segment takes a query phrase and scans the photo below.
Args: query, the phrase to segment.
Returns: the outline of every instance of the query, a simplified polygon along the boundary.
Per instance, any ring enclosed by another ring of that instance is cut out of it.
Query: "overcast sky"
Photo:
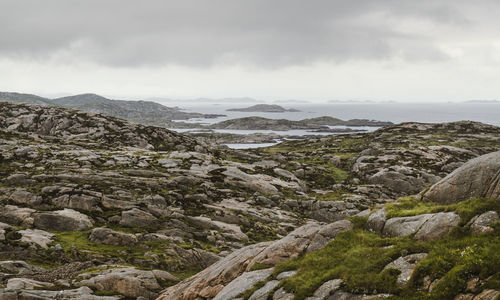
[[[145,98],[150,97],[187,98],[208,97],[212,98],[249,97],[265,100],[295,99],[317,101],[332,100],[460,101],[472,99],[500,99],[500,1],[496,0],[372,0],[301,0],[160,0],[156,1],[102,0],[0,0],[0,90],[25,92],[50,95],[92,92],[116,98]]]

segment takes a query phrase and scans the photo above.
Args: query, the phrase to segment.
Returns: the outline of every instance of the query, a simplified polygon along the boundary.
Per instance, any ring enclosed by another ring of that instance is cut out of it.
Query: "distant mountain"
[[[44,98],[36,95],[5,92],[0,92],[0,101],[4,101],[20,103],[29,103],[47,106],[56,106],[72,108],[88,112],[100,113],[117,117],[148,125],[167,126],[173,120],[184,120],[192,118],[214,118],[222,115],[194,113],[183,112],[178,108],[171,108],[155,102],[149,101],[137,101],[115,100],[110,99],[94,94],[83,94],[53,99]]]
[[[102,113],[142,123],[165,126],[165,124],[172,120],[184,120],[192,118],[212,118],[220,115],[207,115],[199,113],[190,113],[184,112],[177,108],[171,108],[155,102],[149,101],[137,101],[113,100],[94,94],[83,94],[73,96],[58,98],[51,101],[58,106],[69,107],[89,112]]]
[[[18,93],[14,92],[0,92],[0,101],[4,101],[20,103],[27,103],[43,105],[52,105],[51,100],[46,98],[31,94]]]
[[[228,109],[227,111],[248,112],[263,112],[274,113],[293,112],[299,112],[299,110],[293,109],[286,109],[281,106],[277,105],[263,104],[258,104],[245,108],[238,108]]]

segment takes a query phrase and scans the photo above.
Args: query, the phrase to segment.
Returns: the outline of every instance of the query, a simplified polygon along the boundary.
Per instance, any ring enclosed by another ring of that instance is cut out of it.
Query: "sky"
[[[411,102],[485,100],[500,99],[500,0],[343,0],[184,0],[180,1],[166,0],[0,0],[0,90],[33,93],[50,97],[90,92],[121,99],[136,99],[159,97],[178,99],[205,98],[231,98],[250,97],[266,101],[294,99],[320,102],[330,100],[363,100]]]

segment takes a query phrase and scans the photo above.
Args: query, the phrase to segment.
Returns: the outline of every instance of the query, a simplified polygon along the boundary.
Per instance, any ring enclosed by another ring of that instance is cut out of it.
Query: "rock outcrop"
[[[469,161],[434,185],[422,195],[422,201],[429,201],[444,204],[456,203],[474,197],[479,197],[488,198],[500,201],[500,151],[485,155]]]

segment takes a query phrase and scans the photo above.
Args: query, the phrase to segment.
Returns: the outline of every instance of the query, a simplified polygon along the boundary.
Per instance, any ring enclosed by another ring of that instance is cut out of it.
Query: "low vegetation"
[[[493,232],[483,235],[471,235],[465,223],[473,216],[488,210],[494,210],[500,213],[500,206],[498,202],[484,199],[474,198],[455,205],[441,206],[419,202],[414,198],[405,198],[399,203],[388,205],[387,209],[391,217],[413,215],[441,211],[454,211],[462,217],[462,226],[458,227],[445,238],[435,242],[425,242],[415,241],[411,237],[399,238],[386,238],[363,229],[366,218],[352,218],[356,229],[341,233],[322,250],[306,254],[278,265],[275,269],[274,275],[291,270],[298,270],[296,275],[283,281],[282,286],[295,294],[295,299],[300,300],[309,296],[326,281],[339,278],[343,280],[343,290],[354,293],[364,293],[368,294],[385,293],[393,295],[390,299],[452,299],[458,293],[467,291],[467,281],[474,277],[486,281],[482,288],[498,286],[500,279],[500,224],[495,224]],[[395,281],[401,271],[394,269],[383,269],[386,265],[399,257],[415,253],[428,253],[427,257],[418,264],[412,277],[406,286],[398,286]],[[436,283],[431,293],[422,288],[424,281]]]

